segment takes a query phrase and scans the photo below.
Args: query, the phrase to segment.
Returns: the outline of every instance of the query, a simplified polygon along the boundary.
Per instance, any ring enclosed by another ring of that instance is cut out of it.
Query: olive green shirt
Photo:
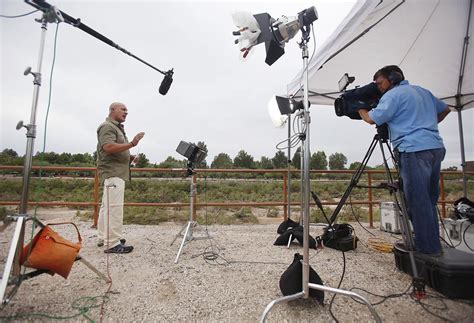
[[[130,153],[128,149],[122,152],[113,154],[107,154],[102,147],[106,144],[115,143],[121,144],[129,142],[127,138],[122,124],[110,118],[106,118],[106,121],[99,126],[97,130],[97,137],[98,141],[97,148],[97,167],[100,177],[101,183],[106,179],[112,177],[118,177],[127,182],[130,178]]]

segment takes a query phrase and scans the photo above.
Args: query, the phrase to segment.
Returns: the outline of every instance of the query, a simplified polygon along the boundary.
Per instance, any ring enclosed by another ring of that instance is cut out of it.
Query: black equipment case
[[[474,255],[454,248],[443,248],[443,253],[439,256],[430,256],[422,254],[414,254],[416,266],[419,276],[423,277],[427,285],[449,298],[454,299],[474,299]],[[413,276],[409,254],[402,243],[397,243],[394,247],[394,253],[396,265],[398,269],[412,276]]]

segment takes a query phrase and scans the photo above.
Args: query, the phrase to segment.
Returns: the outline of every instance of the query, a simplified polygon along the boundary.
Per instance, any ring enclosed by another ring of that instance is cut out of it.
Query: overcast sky
[[[354,1],[269,1],[263,2],[191,1],[56,1],[47,1],[97,31],[140,58],[162,70],[174,69],[174,80],[166,97],[157,92],[163,76],[147,66],[68,24],[59,24],[55,66],[52,81],[51,103],[47,125],[46,151],[80,153],[94,151],[96,146],[96,128],[106,118],[110,102],[119,101],[127,105],[129,113],[125,126],[130,141],[139,130],[147,134],[132,153],[144,153],[152,163],[163,161],[168,156],[183,158],[174,151],[181,140],[206,143],[209,151],[208,164],[221,151],[233,157],[243,148],[257,160],[262,156],[273,157],[276,151],[275,145],[287,137],[287,128],[274,128],[268,114],[267,104],[273,94],[286,94],[286,86],[302,68],[301,52],[296,42],[301,38],[299,34],[285,46],[286,54],[270,67],[264,63],[265,50],[263,44],[255,47],[253,53],[245,60],[239,59],[239,47],[234,44],[232,11],[247,11],[253,14],[268,12],[272,17],[295,16],[300,10],[316,5],[320,18],[314,24],[317,48],[334,30],[352,7]],[[34,21],[41,13],[35,13],[25,17],[14,19],[0,18],[1,100],[0,149],[11,148],[23,156],[26,146],[25,130],[15,131],[18,120],[30,123],[33,89],[32,76],[23,76],[24,69],[30,65],[36,72],[41,32],[40,24]],[[374,129],[363,122],[337,117],[332,107],[311,107],[311,152],[324,150],[327,156],[336,152],[344,153],[350,162],[361,161],[374,135]],[[43,77],[36,121],[38,129],[34,152],[42,152],[56,24],[48,24],[42,72]],[[453,112],[440,127],[448,152],[443,166],[460,166],[460,156],[457,117]],[[2,0],[0,4],[0,15],[14,15],[28,12],[35,9],[22,1]],[[474,138],[472,127],[474,113],[472,108],[464,114],[465,125],[466,159],[473,160]],[[368,165],[380,164],[380,157],[377,152]],[[311,40],[310,52],[315,48]]]

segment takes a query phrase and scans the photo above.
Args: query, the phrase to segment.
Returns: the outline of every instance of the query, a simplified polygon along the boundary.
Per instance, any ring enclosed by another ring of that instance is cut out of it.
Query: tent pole
[[[463,184],[463,197],[467,199],[467,182],[465,166],[466,165],[465,156],[465,149],[463,131],[463,126],[462,119],[461,108],[457,108],[458,118],[459,135],[460,139],[461,157],[462,176]],[[457,97],[456,101],[459,101],[459,97]]]
[[[465,166],[466,165],[465,156],[465,151],[462,120],[462,114],[461,116],[463,106],[461,102],[462,88],[464,73],[466,63],[466,59],[469,43],[469,33],[473,0],[471,0],[469,5],[467,25],[466,29],[466,33],[464,39],[463,49],[461,57],[461,63],[459,73],[457,93],[455,97],[456,103],[455,107],[458,113],[458,120],[460,137],[461,157],[461,163],[463,178],[463,197],[467,198],[467,182]]]
[[[288,171],[287,182],[288,186],[287,193],[287,219],[291,219],[291,112],[290,114],[289,112],[287,122],[288,120],[288,156],[287,161]]]

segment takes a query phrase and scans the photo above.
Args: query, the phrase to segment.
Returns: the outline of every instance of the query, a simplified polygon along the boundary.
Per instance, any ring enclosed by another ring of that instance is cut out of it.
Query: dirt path
[[[91,223],[76,220],[84,240],[81,254],[103,273],[109,272],[112,279],[112,286],[101,317],[106,320],[127,322],[134,321],[207,321],[254,322],[258,321],[268,303],[281,296],[279,281],[282,274],[292,261],[295,253],[302,253],[302,248],[296,243],[289,248],[272,246],[277,236],[276,224],[254,225],[211,225],[208,230],[213,239],[192,241],[185,245],[178,263],[174,263],[181,239],[169,245],[183,225],[169,223],[156,226],[126,225],[124,229],[127,242],[135,246],[135,250],[127,255],[111,255],[107,257],[96,245],[96,231],[91,228]],[[83,264],[76,262],[67,281],[59,276],[43,275],[23,282],[14,298],[0,313],[2,318],[31,313],[45,313],[49,315],[63,317],[77,315],[71,321],[86,320],[86,316],[97,322],[101,319],[100,307],[92,307],[98,304],[109,287]],[[410,284],[412,278],[396,269],[393,254],[376,252],[367,247],[368,233],[355,225],[360,242],[356,251],[345,252],[346,268],[342,288],[348,290],[354,287],[362,288],[377,294],[385,295],[403,292]],[[332,295],[325,293],[325,306],[321,306],[312,299],[295,301],[275,306],[268,317],[268,322],[295,321],[310,321],[327,322],[332,321],[328,306]],[[384,322],[445,322],[429,313],[409,296],[405,296],[389,299],[375,307]],[[310,265],[321,277],[326,286],[337,287],[343,268],[342,252],[325,247],[321,250],[310,250]],[[474,305],[440,298],[428,287],[429,295],[423,302],[431,312],[456,322],[474,322]],[[340,322],[366,322],[373,320],[368,308],[344,296],[336,296],[332,309]],[[73,219],[76,211],[54,209],[40,212],[39,217],[46,221]],[[12,225],[0,236],[0,260],[5,258],[13,229]],[[88,300],[91,306],[83,316],[74,307],[79,302],[84,301],[86,297],[98,297]],[[391,242],[399,238],[375,229],[367,229],[372,233]],[[378,302],[380,298],[358,291],[371,302]],[[194,234],[200,236],[205,234],[204,227],[197,227]],[[62,234],[67,238],[74,239],[72,231],[65,230]],[[311,235],[317,235],[320,229],[311,227]],[[203,252],[208,252],[208,259],[203,258]],[[217,260],[210,260],[211,256],[217,256]],[[37,315],[32,320],[42,320]],[[279,223],[282,219],[272,219]]]

